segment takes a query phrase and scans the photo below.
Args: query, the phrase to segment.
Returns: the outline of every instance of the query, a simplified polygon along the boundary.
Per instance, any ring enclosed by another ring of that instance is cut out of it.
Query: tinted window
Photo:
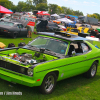
[[[11,26],[13,26],[15,24],[11,22],[0,21],[0,25]]]
[[[23,25],[21,24],[19,24],[19,28],[23,28]]]
[[[19,28],[23,28],[23,25],[21,24],[17,24],[18,29]]]

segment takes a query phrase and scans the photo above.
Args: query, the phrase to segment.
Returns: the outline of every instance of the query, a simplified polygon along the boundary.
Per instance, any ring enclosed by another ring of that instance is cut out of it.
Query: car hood
[[[48,21],[46,20],[40,20],[39,23],[38,22],[36,26],[39,28],[44,27],[46,27],[48,23]]]
[[[16,21],[21,23],[25,28],[29,22],[30,21],[26,20],[17,19]]]

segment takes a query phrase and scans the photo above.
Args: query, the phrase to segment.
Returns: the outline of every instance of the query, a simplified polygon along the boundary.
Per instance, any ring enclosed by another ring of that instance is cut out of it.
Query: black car
[[[15,38],[19,36],[27,36],[27,30],[22,24],[18,22],[6,21],[0,21],[0,35],[9,36],[13,38]]]
[[[36,27],[37,32],[49,32],[62,31],[63,29],[59,27],[56,23],[50,22],[49,22],[46,20],[41,20],[37,22]]]

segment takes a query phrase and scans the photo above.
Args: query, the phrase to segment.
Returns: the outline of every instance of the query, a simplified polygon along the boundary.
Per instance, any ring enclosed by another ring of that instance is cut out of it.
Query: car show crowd
[[[14,38],[21,37],[19,36],[23,37],[24,36],[30,38],[32,37],[32,33],[43,32],[54,32],[59,31],[66,32],[70,34],[73,34],[81,36],[86,36],[84,37],[88,36],[100,39],[100,29],[99,27],[95,29],[91,26],[93,25],[89,23],[82,22],[82,20],[80,20],[79,21],[78,16],[69,15],[63,14],[57,15],[59,14],[51,14],[51,16],[48,12],[44,11],[38,11],[38,12],[34,14],[33,12],[18,12],[12,13],[14,12],[9,11],[9,13],[7,12],[9,10],[3,7],[4,10],[1,14],[0,12],[0,35],[4,35],[7,36]],[[78,23],[80,23],[80,26],[77,26]],[[36,31],[33,30],[37,29],[36,30]],[[7,10],[6,12],[5,11],[6,10]]]

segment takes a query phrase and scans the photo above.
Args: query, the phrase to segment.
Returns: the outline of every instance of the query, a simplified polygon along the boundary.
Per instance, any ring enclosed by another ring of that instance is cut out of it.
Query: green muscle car
[[[77,75],[82,74],[86,77],[89,78],[93,78],[96,74],[97,70],[97,66],[100,65],[100,49],[97,48],[89,42],[88,42],[86,38],[80,37],[76,35],[65,33],[58,32],[52,33],[42,32],[38,32],[39,36],[35,39],[23,47],[17,47],[2,49],[0,53],[0,78],[10,82],[13,82],[31,87],[35,86],[39,86],[40,92],[44,94],[51,94],[54,89],[57,82],[58,81]]]

